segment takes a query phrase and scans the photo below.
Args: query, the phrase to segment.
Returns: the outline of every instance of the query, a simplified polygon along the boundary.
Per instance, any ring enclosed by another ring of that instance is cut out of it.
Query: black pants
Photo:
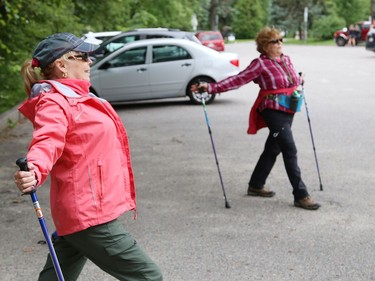
[[[262,188],[265,184],[266,180],[274,165],[277,157],[281,152],[283,157],[285,168],[290,182],[293,188],[293,194],[296,201],[309,195],[305,185],[301,178],[301,173],[297,161],[297,152],[291,128],[294,115],[275,110],[266,109],[260,112],[268,127],[270,132],[265,144],[264,150],[260,157],[256,166],[250,179],[249,185],[255,188]]]

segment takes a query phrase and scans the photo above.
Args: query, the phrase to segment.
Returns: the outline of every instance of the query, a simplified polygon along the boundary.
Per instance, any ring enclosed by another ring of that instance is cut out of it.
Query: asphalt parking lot
[[[306,73],[305,91],[324,191],[319,191],[319,183],[305,109],[295,117],[294,132],[303,178],[311,194],[323,207],[317,211],[307,211],[293,207],[291,189],[280,156],[266,184],[276,191],[276,197],[265,199],[245,196],[249,177],[263,147],[267,132],[266,128],[254,136],[246,135],[248,113],[257,93],[257,86],[250,84],[234,91],[222,94],[207,108],[225,187],[232,208],[226,210],[202,107],[190,105],[186,99],[131,104],[115,106],[128,131],[137,188],[138,218],[135,222],[130,212],[121,218],[125,226],[162,269],[166,281],[243,281],[247,280],[280,281],[320,280],[331,281],[375,281],[374,260],[375,175],[374,170],[375,104],[372,83],[375,55],[362,47],[310,46],[297,46],[285,45],[284,51],[291,56],[297,70]],[[5,281],[36,280],[48,250],[46,244],[39,244],[43,237],[29,197],[19,195],[13,183],[13,174],[16,170],[15,160],[26,152],[32,129],[28,122],[22,122],[13,129],[2,131],[0,141],[0,242],[0,279]],[[229,44],[227,49],[238,53],[243,69],[257,55],[254,43]],[[79,281],[106,281],[114,280],[88,261]],[[37,192],[51,232],[53,228],[49,214],[48,184]]]

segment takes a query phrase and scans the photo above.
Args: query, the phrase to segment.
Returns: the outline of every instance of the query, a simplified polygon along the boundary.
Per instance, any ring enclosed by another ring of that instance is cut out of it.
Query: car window
[[[158,34],[147,34],[146,37],[146,39],[163,38],[173,38],[173,36]]]
[[[201,39],[205,41],[216,40],[221,40],[221,38],[219,34],[206,34],[202,35]]]
[[[147,47],[139,47],[141,48],[136,48],[127,50],[118,55],[112,59],[107,62],[112,66],[110,67],[119,67],[135,65],[145,64],[146,60],[146,53]]]
[[[113,36],[96,36],[95,38],[99,39],[100,40],[104,41],[112,37]]]
[[[186,36],[187,39],[196,43],[201,44],[202,44],[200,40],[193,34],[191,34],[187,33]]]
[[[163,62],[180,60],[191,59],[191,56],[187,50],[179,46],[173,45],[163,45],[161,46],[155,46],[154,45],[152,54],[153,54],[152,62],[155,63]]]
[[[369,29],[371,25],[370,23],[364,23],[362,27],[362,29]]]
[[[108,43],[105,47],[105,49],[104,53],[106,54],[111,53],[115,51],[123,46],[127,43],[136,41],[141,39],[140,38],[139,35],[127,35],[129,36],[125,36],[117,38]]]

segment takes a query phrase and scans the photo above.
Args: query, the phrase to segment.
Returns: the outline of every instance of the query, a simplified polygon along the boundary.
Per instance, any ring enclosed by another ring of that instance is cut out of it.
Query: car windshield
[[[122,47],[127,43],[133,42],[139,40],[139,35],[127,35],[129,36],[124,36],[117,38],[116,39],[103,42],[100,46],[104,48],[104,55],[106,55],[113,52]]]

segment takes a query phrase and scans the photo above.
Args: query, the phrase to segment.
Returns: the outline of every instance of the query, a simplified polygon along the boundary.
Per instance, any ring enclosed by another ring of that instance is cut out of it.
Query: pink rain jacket
[[[124,127],[117,114],[107,101],[98,98],[89,93],[89,81],[68,79],[40,81],[43,83],[34,85],[29,99],[22,104],[19,109],[33,124],[34,128],[33,136],[27,156],[28,161],[35,164],[38,187],[45,182],[49,174],[51,179],[50,194],[50,202],[52,215],[56,229],[59,235],[65,235],[80,231],[115,219],[125,212],[136,209],[136,196],[127,135]]]

